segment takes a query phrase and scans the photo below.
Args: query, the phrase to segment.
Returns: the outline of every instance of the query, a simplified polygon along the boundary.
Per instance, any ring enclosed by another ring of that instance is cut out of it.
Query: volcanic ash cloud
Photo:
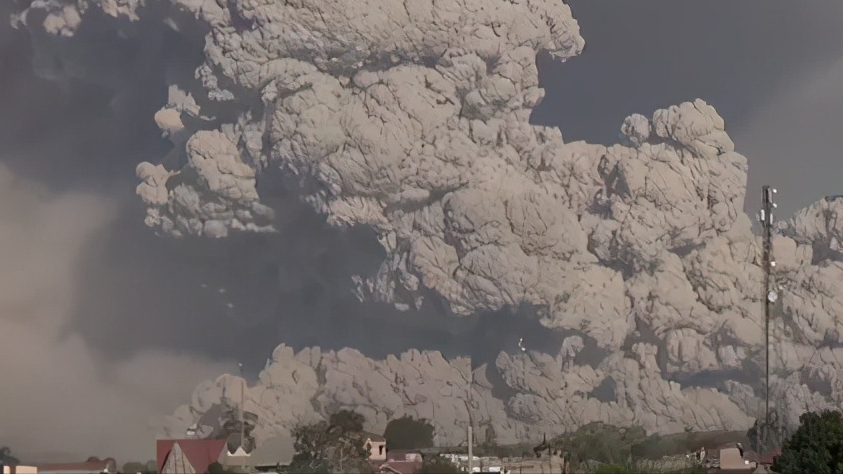
[[[442,298],[456,316],[526,305],[539,306],[544,326],[572,333],[556,354],[501,354],[474,386],[481,415],[502,441],[599,420],[663,431],[747,427],[758,408],[753,388],[762,337],[760,246],[743,211],[747,168],[714,108],[700,99],[623,120],[620,145],[565,143],[558,129],[530,125],[529,116],[542,97],[535,60],[541,50],[562,61],[582,53],[584,41],[568,6],[554,0],[283,2],[264,0],[211,2],[170,0],[168,23],[178,30],[196,34],[195,23],[207,25],[204,63],[195,70],[196,85],[173,81],[169,102],[155,118],[178,147],[164,163],[140,163],[138,193],[148,206],[147,223],[174,236],[226,237],[232,231],[274,232],[273,208],[262,202],[256,184],[269,170],[281,169],[288,185],[335,227],[367,226],[375,230],[386,255],[378,273],[358,280],[360,297],[395,303],[400,309],[419,307],[431,291]],[[326,352],[280,347],[249,396],[265,434],[340,406],[366,407],[374,425],[405,413],[434,418],[443,437],[460,437],[465,391],[455,381],[464,361],[446,361],[435,353],[412,352],[382,361],[370,361],[355,351]],[[839,248],[843,201],[818,203],[784,224],[777,240],[777,281],[783,286],[781,314],[773,323],[776,401],[793,411],[840,402],[841,328],[839,320],[843,275]],[[218,402],[234,379],[225,377],[198,387],[193,400],[172,421],[181,430]],[[85,19],[85,12],[68,4],[49,9],[44,25],[28,25],[72,37],[73,20],[56,29],[56,17]],[[138,2],[99,2],[100,9],[117,19],[139,20]],[[587,345],[608,355],[588,365],[575,357]],[[612,387],[610,401],[588,396],[607,382]]]

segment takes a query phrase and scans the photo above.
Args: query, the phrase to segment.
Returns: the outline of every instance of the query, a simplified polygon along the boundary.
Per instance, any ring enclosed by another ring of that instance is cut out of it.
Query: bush
[[[446,459],[439,456],[437,456],[424,461],[418,474],[457,474],[461,472],[458,467]]]
[[[611,463],[609,464],[601,464],[596,467],[592,472],[595,474],[620,474],[636,473],[640,472],[632,466],[627,464],[621,463]]]
[[[224,466],[218,462],[214,462],[209,465],[207,469],[209,474],[233,474],[236,470],[233,468],[229,469]]]
[[[475,446],[475,455],[482,456],[489,456],[501,458],[524,457],[533,456],[533,445],[524,443],[525,444],[509,445],[485,445]]]
[[[124,464],[121,472],[123,473],[130,474],[143,473],[154,472],[149,470],[146,463],[134,462],[128,462]]]
[[[784,441],[781,454],[775,460],[773,466],[774,471],[781,474],[800,474],[804,473],[823,474],[834,474],[843,473],[843,415],[838,411],[827,410],[819,413],[809,412],[800,416],[800,425],[790,438]]]
[[[641,443],[647,438],[643,428],[636,427],[622,428],[598,422],[594,422],[583,426],[573,433],[567,433],[557,437],[549,443],[552,447],[571,454],[574,462],[580,462],[591,460],[606,464],[624,464],[630,461],[632,457],[632,446]]]

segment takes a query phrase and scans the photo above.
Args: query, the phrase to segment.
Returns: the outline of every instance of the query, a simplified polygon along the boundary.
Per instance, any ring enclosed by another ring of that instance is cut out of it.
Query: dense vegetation
[[[773,466],[774,471],[781,474],[800,474],[804,473],[823,474],[843,474],[843,415],[838,411],[827,410],[819,413],[808,412],[800,416],[800,425],[794,433],[783,444],[781,454],[775,460]]]
[[[368,451],[365,445],[367,437],[363,430],[365,419],[363,415],[349,410],[341,410],[329,416],[329,421],[323,421],[310,425],[301,425],[293,429],[295,454],[291,465],[280,469],[279,472],[294,473],[325,473],[329,472],[368,473],[374,470],[372,465],[367,461]]]
[[[121,473],[132,474],[140,473],[143,474],[153,474],[157,472],[156,461],[152,460],[146,463],[134,462],[128,462],[124,464]]]
[[[425,460],[418,474],[457,474],[462,472],[458,467],[446,459],[438,456],[435,456]]]
[[[552,450],[557,450],[568,454],[573,463],[591,460],[611,465],[623,465],[632,461],[633,447],[646,442],[648,438],[644,429],[639,427],[623,428],[605,424],[601,422],[594,422],[581,427],[576,431],[560,435],[552,439],[549,443]]]

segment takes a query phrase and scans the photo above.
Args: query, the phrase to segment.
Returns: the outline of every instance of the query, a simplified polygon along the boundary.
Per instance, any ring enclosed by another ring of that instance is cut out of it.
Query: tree
[[[336,432],[341,436],[350,433],[357,433],[362,432],[365,421],[365,416],[350,410],[341,410],[329,416],[329,428],[332,432]]]
[[[440,456],[436,456],[424,461],[418,473],[421,474],[456,474],[461,472],[458,467],[446,459]]]
[[[750,443],[750,447],[753,451],[766,453],[782,446],[783,441],[788,435],[786,426],[778,420],[778,412],[774,410],[770,415],[769,425],[765,419],[756,419],[752,427],[747,431],[746,436]]]
[[[207,474],[233,474],[238,472],[238,468],[234,467],[227,467],[219,462],[214,462],[209,464],[207,470]]]
[[[387,448],[391,449],[408,450],[434,447],[434,427],[426,420],[421,419],[417,420],[409,416],[406,416],[389,421],[385,429],[384,436],[387,441]]]
[[[132,462],[128,462],[124,464],[121,472],[127,474],[133,474],[140,473],[145,474],[154,473],[155,471],[154,463],[151,469],[148,463]]]
[[[799,474],[803,473],[824,474],[843,474],[843,415],[840,411],[826,410],[819,413],[809,412],[800,416],[800,424],[792,436],[784,441],[781,454],[774,460],[773,470],[781,474]]]
[[[318,472],[325,473],[339,470],[343,472],[368,472],[374,468],[368,463],[368,451],[365,446],[367,436],[363,431],[364,417],[352,411],[343,410],[331,415],[328,421],[322,421],[309,425],[300,425],[293,429],[295,455],[292,464],[286,468],[282,468],[279,472],[313,473]]]
[[[570,453],[574,462],[581,462],[590,460],[608,464],[624,464],[632,459],[632,447],[645,441],[647,437],[643,427],[618,427],[600,422],[593,422],[579,428],[574,432],[562,434],[553,439],[549,444],[555,449]]]
[[[15,465],[21,463],[18,459],[12,456],[10,448],[4,446],[0,448],[0,465],[5,466]]]
[[[490,421],[486,426],[484,441],[484,445],[490,448],[496,446],[497,442],[497,434],[495,428]]]

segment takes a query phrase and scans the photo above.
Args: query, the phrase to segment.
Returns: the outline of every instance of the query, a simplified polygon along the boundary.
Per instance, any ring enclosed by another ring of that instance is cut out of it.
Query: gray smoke
[[[138,144],[99,106],[103,96],[82,86],[66,96],[50,84],[32,77],[27,33],[10,29],[5,21],[0,24],[0,263],[0,446],[9,446],[16,457],[29,462],[80,461],[90,456],[115,456],[120,460],[150,458],[157,426],[152,423],[185,398],[198,382],[233,367],[224,353],[214,361],[206,355],[159,343],[168,330],[161,325],[161,316],[170,317],[180,298],[155,307],[153,278],[164,278],[152,270],[157,266],[176,267],[159,256],[139,256],[131,251],[138,241],[124,236],[144,229],[120,215],[132,209],[132,165],[125,179],[115,178],[113,163],[99,154]],[[7,19],[11,2],[1,2],[0,13]],[[89,327],[104,336],[97,340],[86,337]],[[134,317],[132,324],[125,321],[126,314]],[[117,275],[108,275],[117,268],[123,271]],[[133,347],[141,342],[143,351]]]
[[[230,279],[270,283],[227,299],[227,284],[200,282],[236,317],[256,326],[285,312],[279,332],[295,333],[300,349],[318,320],[343,326],[337,346],[370,347],[384,342],[383,324],[412,325],[438,339],[446,323],[454,334],[465,330],[453,321],[483,313],[489,329],[480,363],[418,351],[376,362],[357,352],[277,349],[248,399],[263,421],[262,436],[341,406],[364,407],[375,426],[404,413],[435,418],[444,440],[458,439],[463,421],[466,370],[476,369],[481,417],[506,441],[597,420],[641,424],[653,431],[747,427],[758,406],[752,381],[761,342],[759,245],[743,210],[747,168],[714,108],[699,100],[627,118],[621,126],[623,143],[609,147],[565,140],[557,129],[530,125],[529,116],[542,97],[535,60],[539,50],[562,62],[583,52],[584,41],[567,5],[554,1],[363,2],[350,9],[332,2],[286,3],[251,1],[70,2],[26,1],[18,21],[32,33],[37,73],[72,88],[79,79],[113,90],[112,111],[144,107],[134,92],[156,70],[167,89],[162,108],[148,115],[175,146],[166,156],[137,166],[146,224],[185,243],[182,247]],[[782,401],[799,408],[839,402],[840,327],[834,316],[843,273],[839,256],[838,202],[816,204],[787,224],[777,242],[783,316],[774,325],[777,391]],[[225,377],[197,388],[190,406],[182,407],[166,430],[176,435],[218,402],[234,379]],[[179,54],[162,55],[169,34],[185,45],[205,43],[204,55],[192,63]],[[129,64],[116,46],[95,41],[105,31],[127,40]],[[362,305],[325,296],[340,291],[358,296]],[[522,332],[530,351],[513,355],[515,339]],[[590,396],[605,384],[614,387],[613,396]],[[542,337],[535,322],[556,332]],[[197,237],[226,238],[220,245]],[[227,248],[227,263],[214,254]]]

